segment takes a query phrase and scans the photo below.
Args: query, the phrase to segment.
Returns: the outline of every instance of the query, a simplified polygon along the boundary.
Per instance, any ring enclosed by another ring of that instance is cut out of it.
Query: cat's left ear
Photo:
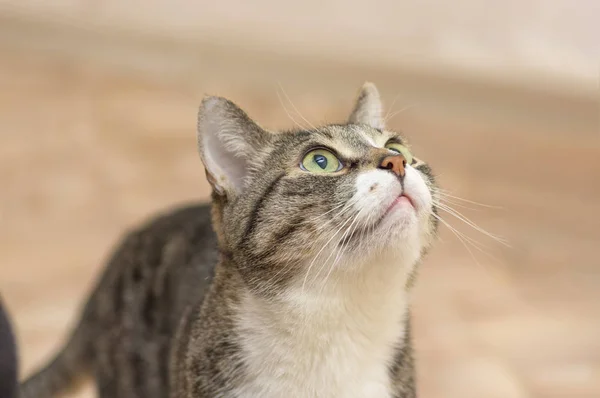
[[[365,124],[377,129],[384,129],[383,108],[379,93],[374,83],[366,82],[361,89],[353,110],[349,118],[348,123],[353,124]]]
[[[246,178],[261,148],[265,148],[268,144],[271,134],[262,128],[249,117],[245,112],[232,102],[224,98],[211,96],[204,99],[199,111],[197,136],[200,155],[204,164],[208,181],[217,195],[231,197],[238,195],[242,192]]]

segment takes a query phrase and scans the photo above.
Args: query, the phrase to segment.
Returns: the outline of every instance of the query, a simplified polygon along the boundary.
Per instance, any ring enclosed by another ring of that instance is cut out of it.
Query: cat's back
[[[178,208],[159,217],[149,223],[142,231],[142,241],[147,240],[140,249],[139,267],[147,267],[148,286],[155,293],[149,295],[145,304],[149,309],[154,308],[159,312],[168,311],[172,320],[169,324],[178,323],[181,315],[187,304],[201,300],[204,296],[211,282],[218,256],[216,236],[211,226],[211,212],[209,204],[200,204]],[[162,308],[160,302],[165,302],[168,308]]]
[[[156,217],[130,233],[125,237],[113,255],[85,310],[82,325],[87,325],[90,335],[97,331],[103,331],[93,341],[93,354],[99,367],[97,375],[114,394],[109,395],[118,396],[125,391],[136,392],[130,396],[156,397],[165,396],[168,380],[167,360],[177,327],[187,306],[201,302],[211,283],[217,258],[217,244],[215,234],[211,228],[210,205],[194,205],[179,208]]]
[[[127,235],[109,263],[107,277],[114,288],[115,300],[113,308],[115,312],[139,311],[132,316],[143,317],[148,326],[157,324],[163,312],[167,310],[171,318],[176,322],[184,306],[191,300],[195,300],[202,296],[210,284],[217,259],[217,246],[216,237],[211,226],[210,204],[197,204],[177,208],[159,215]],[[130,295],[135,295],[138,300],[131,300]],[[126,304],[133,304],[132,308],[126,308]]]

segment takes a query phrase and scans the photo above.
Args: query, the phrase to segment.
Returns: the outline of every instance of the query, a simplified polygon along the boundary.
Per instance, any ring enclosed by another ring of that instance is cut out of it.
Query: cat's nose
[[[404,177],[405,173],[406,160],[403,155],[399,154],[398,155],[388,156],[384,157],[381,162],[378,168],[392,171],[395,174],[400,177]]]

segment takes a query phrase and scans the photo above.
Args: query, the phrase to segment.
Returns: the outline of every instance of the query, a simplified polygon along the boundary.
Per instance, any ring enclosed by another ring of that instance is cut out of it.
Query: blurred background
[[[161,209],[189,201],[206,200],[209,192],[195,147],[195,117],[202,96],[207,93],[230,97],[262,124],[273,129],[345,120],[360,85],[366,80],[377,83],[387,107],[388,125],[407,134],[417,156],[426,159],[438,173],[442,186],[456,197],[452,206],[485,230],[504,237],[511,247],[505,247],[450,214],[441,214],[460,237],[444,226],[439,244],[423,264],[414,302],[415,333],[420,396],[427,398],[600,398],[600,24],[600,2],[595,0],[415,1],[376,0],[360,2],[333,0],[278,1],[94,0],[0,0],[0,291],[15,322],[22,356],[22,376],[30,372],[58,347],[109,252],[124,231]],[[88,388],[77,397],[93,397],[93,388]]]

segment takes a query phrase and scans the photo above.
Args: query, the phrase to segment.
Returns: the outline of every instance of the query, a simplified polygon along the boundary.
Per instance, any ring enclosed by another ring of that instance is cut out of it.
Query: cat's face
[[[256,289],[270,294],[287,284],[299,281],[317,283],[351,275],[381,258],[396,258],[400,267],[412,267],[433,241],[437,225],[433,202],[435,183],[429,167],[412,154],[404,138],[383,127],[379,96],[374,86],[367,84],[363,89],[348,123],[343,125],[329,125],[311,130],[270,133],[261,128],[231,102],[211,96],[204,101],[199,120],[199,142],[208,177],[214,189],[215,224],[222,250],[233,259],[244,279]]]

